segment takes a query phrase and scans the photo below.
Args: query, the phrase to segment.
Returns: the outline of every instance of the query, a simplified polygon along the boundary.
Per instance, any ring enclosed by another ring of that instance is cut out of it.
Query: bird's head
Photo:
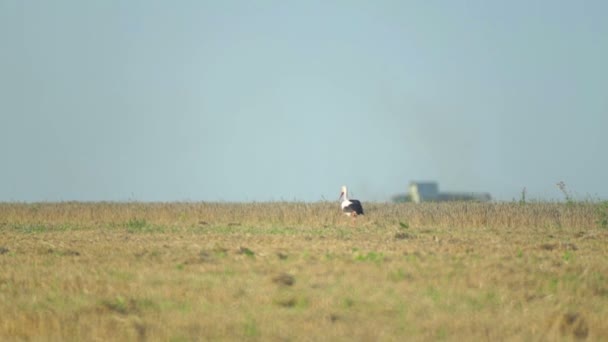
[[[342,186],[341,189],[341,193],[339,199],[340,200],[346,195],[347,191],[347,190],[346,186]]]

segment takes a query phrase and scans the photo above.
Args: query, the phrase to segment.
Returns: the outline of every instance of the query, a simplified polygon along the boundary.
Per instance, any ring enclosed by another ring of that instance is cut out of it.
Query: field
[[[608,203],[485,203],[365,204],[366,215],[354,221],[340,214],[337,203],[70,203],[0,204],[0,341],[184,341],[215,340],[310,341],[501,340],[543,341],[548,340],[608,341]]]

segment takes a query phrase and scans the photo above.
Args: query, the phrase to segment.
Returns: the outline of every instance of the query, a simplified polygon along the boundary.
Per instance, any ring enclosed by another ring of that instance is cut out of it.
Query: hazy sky
[[[608,1],[284,1],[166,1],[0,0],[0,201],[59,201],[78,200],[203,201],[336,200],[344,183],[359,200],[383,200],[404,191],[411,180],[437,180],[444,191],[488,191],[498,200],[518,199],[524,186],[530,199],[561,198],[556,182],[563,180],[576,198],[608,198],[608,35]]]

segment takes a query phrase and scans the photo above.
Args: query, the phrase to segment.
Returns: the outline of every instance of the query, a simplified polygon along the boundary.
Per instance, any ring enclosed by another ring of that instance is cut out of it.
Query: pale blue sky
[[[498,200],[513,200],[526,186],[529,198],[550,199],[562,197],[555,184],[563,180],[577,198],[608,198],[608,144],[605,137],[608,121],[608,1],[98,1],[68,0],[46,1],[0,0],[0,201],[134,200],[149,201],[201,201],[336,200],[343,183],[361,200],[382,201],[404,191],[411,180],[437,180],[445,191],[488,191]]]

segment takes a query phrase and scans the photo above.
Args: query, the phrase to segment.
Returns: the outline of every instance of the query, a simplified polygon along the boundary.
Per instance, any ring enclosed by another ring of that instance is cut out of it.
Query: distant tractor
[[[419,203],[425,201],[437,201],[439,198],[439,188],[438,183],[434,182],[410,182],[409,189],[409,193],[411,200],[415,203]]]

